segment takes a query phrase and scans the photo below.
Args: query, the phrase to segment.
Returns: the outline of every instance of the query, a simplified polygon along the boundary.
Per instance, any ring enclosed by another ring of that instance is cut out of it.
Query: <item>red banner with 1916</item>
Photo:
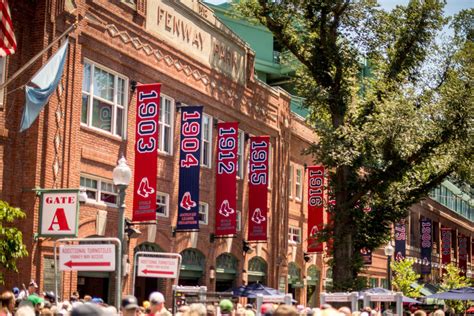
[[[217,167],[216,178],[216,208],[215,231],[216,236],[232,235],[236,234],[236,186],[237,164],[238,132],[238,122],[226,122],[224,123],[218,123],[217,160],[216,169]]]
[[[132,221],[143,221],[156,220],[156,194],[157,160],[158,145],[159,113],[160,95],[161,83],[138,85],[137,88],[136,130],[134,176],[133,212]]]
[[[249,211],[248,218],[249,222],[248,241],[266,241],[267,237],[267,222],[268,168],[269,140],[269,136],[250,137],[249,188]]]
[[[323,229],[324,221],[324,205],[323,201],[324,197],[324,166],[311,166],[307,168],[308,172],[308,234],[307,238],[308,242],[307,247],[307,252],[314,253],[322,253],[324,249],[323,243],[318,241],[317,236],[318,232]]]

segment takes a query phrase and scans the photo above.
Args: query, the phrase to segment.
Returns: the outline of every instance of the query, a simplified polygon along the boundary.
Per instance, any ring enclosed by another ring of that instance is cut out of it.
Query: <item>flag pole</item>
[[[19,69],[2,84],[0,86],[0,90],[1,90],[5,88],[23,72],[28,68],[38,59],[48,50],[56,43],[71,32],[76,29],[78,25],[78,21],[76,20],[71,26],[58,37],[54,39],[51,43],[37,54],[24,65]]]

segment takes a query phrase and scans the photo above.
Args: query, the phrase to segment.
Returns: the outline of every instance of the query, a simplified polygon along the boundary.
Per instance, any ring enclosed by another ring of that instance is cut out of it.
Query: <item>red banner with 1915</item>
[[[156,220],[156,188],[157,166],[158,140],[160,95],[161,83],[137,85],[137,96],[135,148],[133,211],[132,221],[143,221]]]
[[[267,237],[267,225],[268,173],[269,136],[250,137],[249,187],[249,211],[248,218],[249,222],[248,239],[250,241],[266,241]]]

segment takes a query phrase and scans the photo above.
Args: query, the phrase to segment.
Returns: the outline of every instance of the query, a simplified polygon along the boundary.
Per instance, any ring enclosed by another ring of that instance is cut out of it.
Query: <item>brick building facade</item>
[[[136,225],[141,232],[140,237],[131,239],[128,245],[129,261],[123,293],[131,293],[134,251],[141,250],[181,253],[183,257],[180,285],[205,285],[210,290],[224,290],[251,282],[258,282],[293,293],[298,302],[317,305],[319,292],[325,289],[323,280],[330,279],[323,254],[305,255],[307,230],[306,181],[305,166],[313,164],[312,157],[302,155],[302,150],[317,139],[303,119],[290,111],[290,96],[284,90],[269,86],[254,77],[254,53],[250,47],[216,19],[212,11],[200,2],[188,0],[166,2],[161,0],[138,0],[134,3],[117,0],[75,0],[30,1],[22,0],[10,4],[18,43],[18,51],[6,61],[7,76],[17,70],[78,19],[79,27],[69,35],[70,46],[61,84],[34,124],[26,132],[18,133],[24,101],[24,91],[15,89],[25,83],[58,48],[58,43],[9,86],[0,116],[0,193],[0,198],[26,211],[28,217],[19,224],[30,255],[18,261],[19,273],[6,274],[6,286],[17,286],[34,277],[42,290],[53,290],[53,239],[38,237],[39,201],[34,188],[85,188],[88,200],[80,205],[79,237],[116,237],[118,224],[117,192],[112,183],[112,171],[123,154],[134,171],[135,113],[136,96],[132,83],[162,83],[157,186],[158,197],[157,225]],[[204,125],[206,132],[203,141],[207,154],[202,154],[200,184],[201,223],[199,232],[179,233],[172,231],[177,219],[179,112],[178,103],[204,106]],[[240,130],[237,207],[240,217],[236,238],[210,238],[214,230],[216,137],[215,127],[216,121],[238,121]],[[271,144],[270,166],[268,242],[250,244],[252,251],[245,253],[242,246],[247,235],[248,175],[248,135],[269,135]],[[78,288],[81,295],[92,294],[113,302],[114,273],[62,273],[62,296],[67,297]],[[158,289],[171,297],[171,282],[148,278],[137,278],[135,292],[139,299],[145,299],[150,291]],[[374,264],[367,271],[381,282],[386,273],[386,258],[379,249],[374,255]],[[133,188],[131,183],[126,196],[126,217],[130,218]]]
[[[307,144],[314,139],[302,122],[295,123],[289,108],[289,96],[285,91],[268,86],[254,78],[254,54],[249,47],[216,19],[208,8],[201,4],[190,1],[167,3],[159,1],[137,1],[136,5],[119,1],[87,1],[15,2],[11,7],[19,49],[7,60],[7,71],[11,74],[49,44],[75,21],[79,20],[79,27],[69,35],[69,50],[61,84],[34,124],[26,132],[18,133],[24,101],[23,91],[13,89],[26,82],[58,48],[58,43],[9,87],[2,114],[2,198],[26,211],[27,217],[21,225],[30,256],[19,261],[19,273],[7,274],[6,285],[17,285],[36,278],[42,290],[52,290],[53,239],[35,236],[38,230],[39,203],[34,188],[86,188],[88,200],[80,205],[79,237],[116,236],[118,223],[117,193],[112,184],[112,171],[121,155],[125,156],[133,172],[135,137],[134,133],[136,94],[132,88],[133,83],[162,82],[158,171],[159,211],[156,228],[151,225],[136,226],[142,233],[137,239],[131,239],[128,247],[131,261],[133,252],[137,249],[181,253],[184,261],[180,284],[205,285],[211,290],[223,290],[246,283],[259,281],[273,287],[285,287],[288,267],[286,218],[288,213],[287,178],[290,155],[298,158],[301,147],[292,150],[293,125],[306,131]],[[201,161],[200,194],[202,218],[200,233],[173,233],[177,214],[178,169],[179,103],[204,105],[204,142],[208,148]],[[235,238],[210,240],[214,225],[215,159],[216,121],[239,121],[240,134],[237,208],[240,212],[239,232]],[[253,253],[245,254],[242,250],[247,228],[247,165],[249,135],[269,135],[271,141],[269,200],[269,243],[252,244]],[[79,273],[62,273],[63,298],[78,288],[82,295],[91,294],[111,300],[114,283],[113,273]],[[155,279],[137,279],[136,293],[142,299],[153,289],[160,289],[170,296],[170,282],[164,283]],[[126,199],[126,217],[131,218],[132,189],[130,185]],[[124,286],[124,292],[130,292],[132,267],[130,263]],[[308,157],[294,159],[302,165],[311,161]],[[301,268],[303,258],[300,250],[296,259]],[[209,270],[215,268],[215,279],[210,279]]]

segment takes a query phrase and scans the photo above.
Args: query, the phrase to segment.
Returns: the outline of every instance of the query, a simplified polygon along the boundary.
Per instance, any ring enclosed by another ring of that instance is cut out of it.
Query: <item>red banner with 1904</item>
[[[324,249],[323,243],[318,241],[318,232],[323,229],[324,221],[324,205],[323,201],[324,197],[324,166],[311,166],[307,168],[308,174],[308,234],[307,238],[308,242],[307,247],[307,252],[314,253],[322,253]]]
[[[216,186],[216,204],[215,235],[217,236],[232,235],[236,234],[236,186],[237,164],[238,132],[238,122],[218,123],[217,159]]]
[[[137,85],[137,92],[136,127],[135,157],[133,208],[132,221],[141,221],[156,220],[156,188],[157,166],[158,137],[159,123],[159,114],[160,94],[161,84],[157,83],[153,84]]]
[[[269,136],[250,137],[249,188],[249,201],[248,216],[249,222],[248,241],[266,241],[267,237],[267,216],[268,174]]]

